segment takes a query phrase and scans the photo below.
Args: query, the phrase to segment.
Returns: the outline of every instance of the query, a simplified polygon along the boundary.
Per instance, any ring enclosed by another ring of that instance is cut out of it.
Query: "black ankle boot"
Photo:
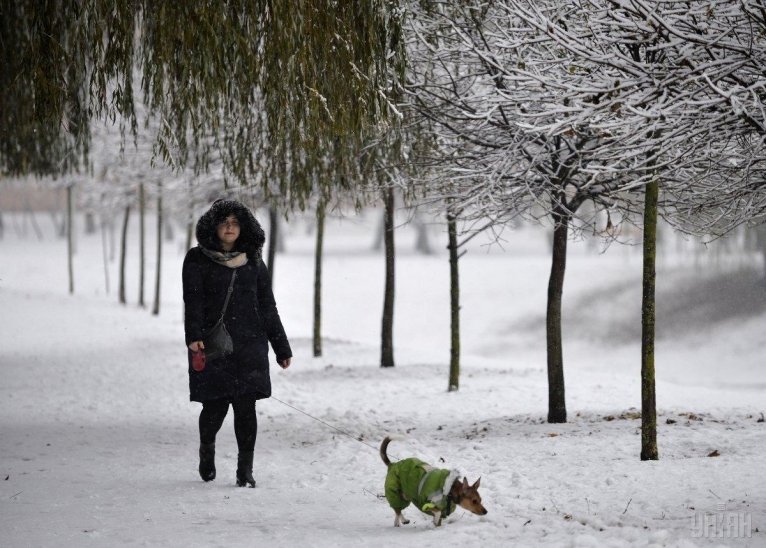
[[[237,486],[242,487],[248,486],[254,489],[255,485],[255,481],[252,474],[253,458],[253,452],[241,453],[238,454],[238,465],[236,474]]]
[[[215,457],[215,443],[208,444],[200,444],[199,453],[199,473],[201,478],[206,482],[211,481],[216,478]]]

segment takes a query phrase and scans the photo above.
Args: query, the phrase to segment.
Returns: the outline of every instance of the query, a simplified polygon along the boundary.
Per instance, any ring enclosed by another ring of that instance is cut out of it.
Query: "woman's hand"
[[[197,352],[201,350],[204,350],[204,345],[203,341],[199,340],[201,341],[195,341],[188,345],[188,348],[193,352]]]
[[[280,362],[279,361],[279,365],[284,369],[286,369],[290,366],[291,362],[291,358],[288,358]]]

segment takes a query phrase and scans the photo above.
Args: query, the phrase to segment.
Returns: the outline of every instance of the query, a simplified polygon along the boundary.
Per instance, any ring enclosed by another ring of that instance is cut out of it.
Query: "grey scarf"
[[[248,260],[246,253],[236,251],[226,252],[222,252],[208,249],[200,245],[199,247],[208,258],[217,263],[232,268],[237,268],[246,264]]]

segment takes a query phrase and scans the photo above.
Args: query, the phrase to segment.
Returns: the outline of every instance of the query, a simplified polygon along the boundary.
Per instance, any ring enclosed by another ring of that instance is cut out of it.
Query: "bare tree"
[[[118,297],[120,304],[127,304],[126,291],[125,267],[126,265],[127,241],[128,230],[131,208],[130,204],[125,206],[121,234],[119,278],[119,293]]]
[[[478,10],[455,3],[452,7],[419,13],[412,18],[413,35],[418,38],[410,45],[411,71],[407,86],[410,101],[434,133],[433,144],[419,161],[429,166],[423,183],[428,189],[430,202],[455,204],[467,221],[491,220],[486,226],[507,222],[520,215],[532,218],[548,217],[553,227],[554,246],[548,295],[547,332],[550,422],[566,422],[561,325],[561,299],[566,263],[566,246],[574,218],[582,204],[589,200],[599,207],[613,207],[617,196],[634,183],[623,177],[593,177],[592,165],[606,161],[598,155],[608,137],[587,128],[550,135],[545,127],[561,117],[561,101],[566,99],[559,87],[548,88],[542,83],[565,80],[569,75],[567,68],[545,62],[550,54],[550,47],[531,48],[525,45],[529,41],[534,44],[534,30],[516,37],[516,23],[504,11]],[[439,34],[439,48],[433,47],[429,37]],[[531,70],[518,68],[527,62]]]
[[[447,215],[449,262],[450,266],[450,352],[450,359],[448,391],[455,391],[459,390],[460,376],[460,296],[459,273],[459,250],[457,222],[459,217],[459,212],[448,210]]]
[[[313,353],[314,357],[318,357],[322,355],[321,321],[322,303],[322,261],[324,245],[324,236],[325,222],[326,204],[324,200],[320,199],[316,209],[316,231],[315,254],[314,295],[313,320]]]
[[[656,399],[654,384],[654,296],[657,213],[682,230],[721,236],[739,224],[761,217],[766,205],[763,181],[763,146],[750,135],[763,135],[760,86],[766,41],[757,29],[762,27],[763,11],[750,2],[686,2],[680,10],[677,2],[594,1],[579,2],[575,27],[560,6],[550,3],[548,10],[533,2],[508,2],[516,14],[522,13],[526,22],[546,33],[549,39],[579,63],[588,63],[600,92],[591,99],[592,108],[580,115],[599,120],[602,127],[613,135],[620,135],[645,157],[642,171],[650,177],[644,198],[644,286],[642,312],[642,460],[657,460]],[[624,158],[629,152],[623,148],[617,150]]]
[[[396,206],[394,188],[386,188],[384,192],[385,226],[384,231],[385,267],[385,282],[381,337],[381,367],[391,367],[395,366],[394,357],[393,329],[395,294],[395,228],[394,217]]]
[[[155,287],[152,311],[152,315],[158,315],[160,311],[161,270],[163,219],[163,210],[162,187],[161,182],[158,186],[158,191],[156,201],[157,208],[156,251],[155,280]]]
[[[708,37],[697,47],[678,39],[680,34],[667,28],[701,29],[699,18],[711,19],[702,3],[690,3],[691,12],[672,2],[614,1],[548,2],[501,0],[478,5],[455,2],[418,5],[408,23],[410,66],[407,85],[410,101],[433,130],[428,187],[431,201],[455,200],[468,219],[489,218],[490,224],[503,223],[518,216],[549,221],[553,227],[553,259],[549,283],[547,325],[549,389],[549,422],[566,421],[561,340],[561,292],[565,271],[566,243],[571,231],[594,226],[603,210],[629,222],[644,222],[646,229],[656,213],[683,230],[724,232],[746,218],[737,212],[746,209],[751,216],[764,198],[753,189],[753,177],[760,169],[759,145],[743,142],[743,131],[722,131],[732,126],[731,113],[721,113],[722,100],[712,97],[705,76],[707,69],[720,72],[722,59],[705,50],[704,44],[723,39],[724,32]],[[653,297],[649,294],[645,303],[645,376],[654,382],[649,356],[653,342]],[[646,273],[653,278],[651,231],[648,231]],[[652,185],[657,185],[657,210],[654,205]],[[579,209],[587,201],[595,207]]]
[[[74,270],[73,266],[74,244],[74,236],[73,232],[74,222],[73,216],[74,216],[74,184],[69,184],[66,188],[67,209],[66,224],[68,268],[69,290],[70,295],[74,293]]]

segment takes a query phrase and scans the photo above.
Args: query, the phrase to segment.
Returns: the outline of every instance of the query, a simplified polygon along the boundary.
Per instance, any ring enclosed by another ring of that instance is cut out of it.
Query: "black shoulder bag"
[[[221,314],[219,319],[203,339],[206,360],[212,360],[232,353],[234,349],[233,345],[233,341],[223,321],[226,310],[233,291],[233,287],[236,275],[236,270],[234,270],[231,279]]]

